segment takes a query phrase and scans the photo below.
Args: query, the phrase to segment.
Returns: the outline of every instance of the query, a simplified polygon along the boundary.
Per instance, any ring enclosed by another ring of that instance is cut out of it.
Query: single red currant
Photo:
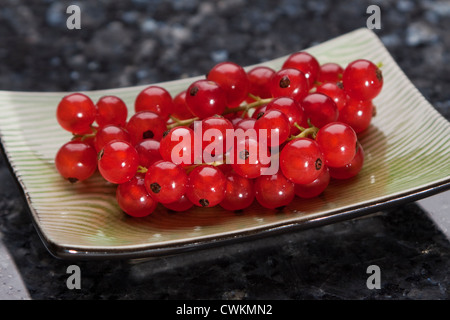
[[[318,93],[311,93],[305,97],[301,103],[305,114],[305,118],[309,119],[312,125],[316,127],[320,128],[329,123],[334,122],[338,119],[339,112],[335,102],[328,96],[324,94]],[[304,121],[302,125],[305,127],[309,126]]]
[[[316,80],[316,83],[320,84],[329,83],[336,83],[341,81],[342,79],[343,74],[344,70],[340,65],[336,63],[331,62],[329,63],[325,63],[320,66],[320,70],[318,76]]]
[[[233,108],[237,107],[247,98],[250,87],[250,83],[248,79],[247,74],[243,68],[239,65],[235,63],[226,61],[217,64],[211,69],[207,75],[207,80],[214,81],[225,91],[227,99],[227,105],[229,108]]]
[[[187,127],[179,126],[181,127],[176,127],[169,130],[160,141],[160,153],[162,158],[167,161],[170,161],[176,164],[184,166],[194,164],[194,137],[195,139],[194,132],[191,128]]]
[[[90,98],[84,94],[80,93],[73,93],[62,98],[57,107],[56,116],[58,122],[62,128],[74,134],[84,134],[91,131],[91,126],[95,120],[97,112],[94,104]]]
[[[202,120],[202,140],[203,144],[201,149],[204,150],[204,162],[208,163],[213,161],[209,159],[217,155],[222,155],[227,152],[227,131],[232,132],[234,128],[233,124],[227,119],[219,115],[215,115]]]
[[[347,124],[351,126],[357,134],[362,132],[368,128],[371,122],[373,114],[373,104],[371,100],[365,101],[360,101],[352,99],[349,99],[344,107],[340,110],[338,120]]]
[[[209,165],[201,165],[196,167],[189,173],[186,194],[189,200],[197,206],[204,207],[212,207],[217,205],[224,199],[225,195],[226,179],[224,174],[216,167]]]
[[[72,140],[66,143],[59,149],[55,157],[55,165],[57,170],[61,175],[63,177],[73,183],[87,179],[93,175],[97,168],[97,154],[94,148],[86,142]]]
[[[227,105],[226,93],[224,89],[219,86],[216,82],[208,80],[197,80],[188,87],[186,97],[186,101],[188,108],[193,115],[202,119],[218,114],[219,115],[223,113]]]
[[[108,125],[115,125],[120,127],[124,127],[126,123],[128,114],[128,110],[126,105],[123,100],[116,96],[108,95],[110,96],[104,96],[99,99],[96,105],[97,110],[97,114],[95,120],[100,127]]]
[[[307,184],[313,182],[321,173],[324,169],[324,163],[323,156],[318,144],[313,139],[307,138],[298,138],[287,143],[281,151],[280,156],[280,168],[286,178],[297,184]]]
[[[290,134],[291,129],[290,122],[288,118],[282,111],[276,109],[272,109],[266,111],[263,116],[256,120],[254,128],[258,135],[259,142],[271,147],[275,147],[281,144],[286,141]]]
[[[97,132],[94,138],[94,145],[97,152],[100,152],[106,144],[112,141],[117,140],[125,141],[130,142],[129,133],[121,127],[114,125],[107,125],[100,128]]]
[[[160,153],[160,142],[156,140],[152,139],[145,139],[138,143],[135,147],[136,151],[138,152],[140,165],[146,168],[150,167],[154,163],[163,159]]]
[[[153,85],[146,88],[140,92],[136,98],[135,103],[135,112],[146,111],[151,111],[158,114],[166,121],[173,110],[173,100],[169,92],[165,89],[159,86]]]
[[[308,81],[304,73],[296,69],[292,68],[288,68],[277,71],[272,77],[270,83],[270,91],[273,97],[279,97],[286,96],[291,97],[297,101],[301,101],[308,93],[309,89]]]
[[[291,203],[295,196],[294,187],[294,183],[286,178],[280,171],[275,174],[271,175],[263,175],[255,179],[254,187],[255,189],[255,197],[259,204],[264,207],[270,209],[280,208],[286,206]]]
[[[188,199],[186,195],[184,195],[181,197],[176,201],[171,203],[163,204],[162,205],[166,208],[172,211],[179,212],[183,212],[188,210],[194,206],[194,204]]]
[[[173,109],[172,116],[173,116],[178,119],[181,120],[189,119],[194,117],[192,113],[189,110],[186,103],[186,95],[187,91],[183,90],[174,97],[173,102]]]
[[[230,157],[229,161],[234,171],[238,174],[246,178],[250,178],[250,179],[258,177],[262,174],[264,170],[270,166],[270,156],[266,146],[261,147],[256,136],[250,136],[237,140],[230,152]]]
[[[365,154],[361,144],[358,141],[356,149],[356,153],[353,159],[349,163],[342,167],[330,167],[330,176],[335,179],[348,179],[353,177],[357,175],[361,170],[363,166]]]
[[[118,185],[116,192],[116,198],[119,206],[124,212],[130,216],[138,218],[144,217],[149,215],[154,212],[156,208],[158,203],[150,196],[145,187],[143,177],[139,176],[135,176],[128,181],[124,183]]]
[[[280,111],[287,116],[290,126],[290,135],[298,133],[298,130],[294,124],[300,125],[303,121],[304,115],[304,111],[302,106],[298,102],[293,99],[289,97],[279,97],[274,99],[267,104],[267,110],[275,109]]]
[[[275,74],[275,70],[271,68],[264,66],[259,66],[254,68],[247,72],[248,78],[250,83],[250,87],[249,92],[255,96],[263,99],[271,97],[270,86],[270,81],[271,77]],[[249,98],[248,101],[252,101],[252,98]]]
[[[358,100],[373,100],[381,91],[383,84],[383,79],[382,72],[373,62],[363,59],[359,59],[352,62],[345,68],[342,79],[345,92],[352,98]]]
[[[347,124],[340,122],[334,122],[326,125],[317,132],[316,139],[325,160],[325,163],[330,167],[341,167],[346,165],[355,157],[357,138],[355,131]]]
[[[145,186],[149,194],[157,201],[161,203],[171,203],[177,201],[185,194],[187,181],[188,180],[187,175],[183,168],[169,161],[160,160],[151,165],[148,169],[145,176]]]
[[[342,82],[338,82],[334,83],[330,82],[327,82],[320,85],[316,87],[316,93],[321,93],[326,95],[333,99],[339,111],[344,107],[347,101],[347,95],[344,90],[343,87]]]
[[[135,148],[130,143],[123,141],[113,141],[106,144],[103,149],[99,152],[98,159],[98,168],[104,179],[112,183],[119,184],[129,181],[136,174],[139,163],[139,156]]]
[[[304,51],[300,51],[302,52],[297,52],[292,54],[287,58],[282,67],[284,69],[289,68],[293,68],[302,71],[305,75],[308,82],[309,89],[313,87],[318,76],[320,71],[320,65],[316,58],[312,55]]]
[[[224,199],[220,202],[220,206],[225,209],[231,211],[240,210],[244,209],[248,207],[253,203],[255,196],[254,185],[253,180],[245,178],[232,171],[226,174],[226,180],[225,195]]]
[[[330,180],[330,175],[329,170],[327,167],[322,170],[320,174],[313,182],[306,184],[295,184],[295,193],[298,197],[307,199],[315,197],[323,193],[329,184]]]
[[[164,132],[167,130],[166,123],[157,113],[150,111],[141,111],[136,113],[129,119],[127,123],[126,128],[129,134],[131,143],[134,145],[145,139],[151,138],[159,141],[163,136]]]

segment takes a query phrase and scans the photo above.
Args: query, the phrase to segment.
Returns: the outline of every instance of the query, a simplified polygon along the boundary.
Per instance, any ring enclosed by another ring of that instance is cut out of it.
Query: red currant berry
[[[381,91],[383,84],[383,80],[382,71],[374,64],[370,61],[364,59],[360,59],[352,62],[345,68],[342,79],[345,92],[352,98],[358,100],[373,100]]]
[[[109,95],[111,96],[104,96],[99,99],[96,105],[97,109],[96,122],[101,127],[108,125],[115,125],[120,127],[124,127],[126,123],[128,114],[128,110],[126,105],[123,100],[118,97]]]
[[[289,97],[280,97],[278,98],[274,98],[271,102],[267,104],[267,109],[265,110],[270,110],[275,109],[280,111],[287,116],[290,126],[290,135],[297,133],[298,129],[293,125],[296,124],[300,125],[303,121],[304,115],[303,107],[299,103],[293,99]]]
[[[226,107],[227,102],[226,97],[226,92],[215,82],[208,80],[197,80],[188,87],[186,97],[186,101],[188,108],[193,115],[202,119],[218,114],[218,115],[222,114]]]
[[[194,132],[191,128],[185,127],[179,126],[181,127],[176,127],[169,130],[160,141],[160,152],[161,156],[164,160],[173,162],[173,163],[184,166],[194,164]]]
[[[355,132],[349,125],[339,122],[334,122],[328,124],[320,129],[317,133],[316,140],[323,154],[327,166],[332,167],[342,167],[349,163],[355,157],[357,137]]]
[[[196,167],[189,173],[186,194],[189,200],[197,206],[204,207],[213,207],[219,204],[224,199],[225,195],[226,179],[224,174],[216,167],[208,165],[201,165]]]
[[[135,112],[147,111],[151,111],[158,114],[165,120],[167,120],[173,109],[173,100],[169,92],[165,89],[159,86],[152,85],[146,88],[140,92],[136,98],[135,103]]]
[[[186,193],[187,175],[183,168],[169,161],[162,160],[155,163],[148,168],[145,177],[145,186],[149,194],[157,201],[161,203],[171,203],[180,199]]]
[[[179,212],[183,212],[188,210],[194,206],[194,204],[188,199],[186,195],[183,195],[181,198],[174,202],[165,204],[162,204],[164,207],[172,211]]]
[[[220,206],[225,209],[231,211],[240,210],[244,209],[248,207],[253,203],[255,196],[254,185],[253,180],[245,178],[232,171],[226,174],[226,182],[225,195],[224,199],[220,202]]]
[[[189,110],[186,103],[186,95],[187,91],[185,90],[175,96],[173,100],[173,109],[172,116],[173,116],[178,119],[181,120],[189,119],[194,117],[193,115]]]
[[[258,119],[263,116],[267,108],[267,104],[265,104],[255,109],[252,115],[252,118],[257,120]]]
[[[343,74],[344,70],[339,64],[330,62],[332,63],[326,63],[320,66],[320,69],[316,82],[320,84],[329,83],[336,83],[341,81],[342,79]]]
[[[235,130],[240,129],[242,129],[244,132],[249,129],[254,129],[256,119],[252,118],[247,118],[245,119],[241,119],[234,125]]]
[[[255,96],[263,99],[271,97],[270,86],[270,81],[271,77],[275,74],[275,70],[271,68],[264,66],[255,67],[249,71],[247,73],[250,84],[250,88],[249,92]],[[253,101],[250,97],[247,101]]]
[[[100,152],[98,156],[98,166],[100,173],[104,179],[112,183],[119,184],[129,181],[136,174],[139,163],[139,156],[135,148],[130,143],[123,141],[112,141],[104,146],[104,147]]]
[[[106,144],[112,141],[117,140],[125,141],[130,142],[129,133],[121,127],[114,125],[107,125],[100,128],[97,132],[94,139],[94,145],[97,152],[100,152]]]
[[[254,128],[257,132],[260,143],[264,143],[268,146],[273,147],[279,146],[281,144],[286,141],[290,134],[290,122],[287,116],[283,112],[276,109],[272,109],[266,111],[263,116],[256,120]]]
[[[309,89],[307,78],[306,78],[304,73],[296,69],[292,68],[288,68],[277,71],[272,77],[270,83],[270,91],[273,97],[278,97],[287,96],[292,98],[297,101],[301,101],[308,93]]]
[[[58,122],[62,128],[74,134],[84,134],[91,131],[91,126],[95,120],[96,116],[96,107],[89,97],[80,93],[73,93],[62,98],[57,107],[56,116]]]
[[[204,162],[208,163],[212,162],[212,157],[215,157],[217,155],[222,155],[227,152],[227,130],[232,133],[234,128],[233,124],[227,119],[222,116],[216,115],[202,120],[202,138],[203,143],[202,150],[204,150]]]
[[[313,87],[318,76],[320,69],[320,65],[316,58],[312,55],[306,52],[302,51],[298,52],[292,54],[287,58],[282,67],[284,69],[289,68],[293,68],[301,71],[305,74],[307,81],[308,79],[308,83],[309,89]]]
[[[239,65],[235,63],[231,62],[222,62],[217,64],[211,69],[207,75],[207,80],[213,81],[217,83],[220,87],[224,89],[227,97],[227,105],[229,108],[233,108],[237,107],[247,98],[250,87],[250,83],[248,79],[247,74],[243,68]]]
[[[324,168],[321,172],[319,176],[312,182],[307,184],[295,184],[295,193],[298,197],[307,199],[308,198],[312,198],[317,196],[324,192],[329,184],[330,180],[330,174],[328,168]]]
[[[352,99],[349,99],[347,103],[340,112],[339,115],[338,120],[347,124],[351,126],[357,134],[362,132],[368,128],[371,122],[373,114],[373,104],[371,100],[365,101],[360,101]]]
[[[138,153],[140,161],[139,160],[140,165],[146,168],[150,167],[154,163],[163,159],[160,153],[160,142],[156,140],[152,139],[145,139],[138,143],[135,148]]]
[[[116,198],[119,206],[124,212],[130,216],[138,218],[147,216],[152,213],[153,213],[156,208],[158,203],[150,196],[145,187],[143,178],[139,176],[135,176],[128,181],[119,185],[118,186],[116,192]]]
[[[97,168],[97,154],[94,148],[86,142],[72,140],[66,143],[59,149],[55,157],[55,165],[57,170],[61,175],[63,177],[73,183],[85,180],[94,174]]]
[[[255,134],[255,137],[250,136],[243,139],[238,139],[238,140],[230,152],[230,158],[229,160],[232,167],[235,172],[243,177],[252,179],[260,176],[264,170],[270,166],[270,155],[268,155],[267,146],[263,147],[259,145],[258,139]]]
[[[342,167],[330,167],[330,176],[335,179],[348,179],[353,177],[357,175],[361,170],[363,166],[364,160],[364,155],[365,157],[364,151],[359,141],[356,148],[356,153],[353,159],[349,163]]]
[[[262,206],[266,208],[271,209],[280,208],[286,206],[291,203],[295,196],[294,187],[294,183],[289,180],[279,171],[278,173],[271,175],[263,175],[255,179],[254,187],[255,189],[255,197],[258,203]]]
[[[333,82],[329,82],[325,83],[322,83],[324,84],[318,86],[316,90],[316,93],[321,93],[326,95],[333,99],[339,111],[344,107],[347,101],[347,95],[344,90],[343,87],[342,82],[332,83]]]
[[[136,113],[131,117],[127,123],[126,128],[129,134],[131,143],[134,145],[145,139],[154,139],[159,141],[163,136],[164,132],[167,130],[166,123],[157,113],[150,111],[141,111]]]
[[[305,114],[305,118],[309,119],[312,125],[316,127],[320,128],[329,123],[334,122],[338,119],[339,112],[335,102],[328,96],[324,94],[318,93],[311,93],[303,99],[301,103]],[[303,126],[307,126],[304,120]]]
[[[286,177],[287,178],[296,184],[307,184],[313,182],[321,173],[324,169],[324,163],[323,156],[318,144],[313,140],[309,138],[298,138],[287,143],[280,152],[280,166],[281,170]]]

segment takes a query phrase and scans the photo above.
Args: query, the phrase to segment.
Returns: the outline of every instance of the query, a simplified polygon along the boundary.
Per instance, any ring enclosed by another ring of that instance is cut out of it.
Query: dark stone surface
[[[24,1],[2,0],[0,8],[0,89],[24,91],[70,91],[101,89],[146,84],[204,74],[218,61],[231,60],[243,65],[265,61],[305,48],[366,25],[366,9],[371,4],[377,4],[381,9],[382,28],[376,31],[401,67],[426,98],[449,120],[450,116],[450,5],[449,1],[411,0],[395,1],[308,1],[286,0],[256,1],[233,0],[221,1],[178,0],[80,1]],[[19,191],[2,156],[0,160],[0,236],[12,255],[32,299],[450,299],[450,244],[414,202],[369,217],[270,238],[138,263],[123,261],[85,262],[56,260],[47,252],[35,231]],[[66,25],[66,7],[75,3],[81,7],[82,30],[67,30]],[[68,290],[66,268],[76,263],[82,270],[82,289]],[[381,289],[369,290],[366,285],[368,266],[374,264],[381,268]]]

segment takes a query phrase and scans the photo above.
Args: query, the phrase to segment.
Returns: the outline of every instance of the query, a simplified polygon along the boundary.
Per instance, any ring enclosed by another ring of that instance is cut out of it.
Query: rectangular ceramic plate
[[[61,178],[54,168],[53,159],[59,147],[72,137],[60,128],[55,119],[56,106],[62,97],[69,93],[0,92],[0,128],[2,145],[13,172],[22,188],[37,230],[47,248],[54,256],[67,259],[138,258],[171,254],[216,245],[334,222],[367,214],[401,202],[415,200],[446,189],[450,186],[450,124],[424,98],[403,73],[374,33],[366,29],[360,29],[306,50],[318,58],[320,63],[335,62],[345,66],[354,59],[364,58],[383,65],[384,89],[374,102],[378,111],[370,128],[359,137],[366,154],[365,166],[356,178],[346,181],[333,181],[322,196],[309,200],[297,199],[281,211],[264,210],[256,204],[239,214],[215,208],[195,208],[185,213],[171,213],[161,208],[148,217],[141,219],[127,217],[118,207],[115,200],[115,187],[107,183],[98,175],[83,183],[71,184]],[[113,94],[122,98],[133,112],[135,96],[146,86],[86,92],[95,101],[102,95]],[[174,95],[187,87],[194,79],[190,78],[160,84]],[[262,64],[279,70],[286,56]]]

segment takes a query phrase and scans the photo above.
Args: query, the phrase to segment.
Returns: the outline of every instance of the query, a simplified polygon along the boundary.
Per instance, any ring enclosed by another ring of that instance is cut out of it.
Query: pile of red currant
[[[204,78],[193,82],[183,91],[173,97],[164,87],[153,85],[146,88],[135,97],[134,114],[129,117],[127,105],[117,95],[103,96],[95,104],[86,94],[76,93],[65,96],[57,107],[56,118],[61,127],[73,134],[73,138],[59,149],[55,158],[56,169],[66,179],[73,183],[87,179],[97,171],[108,182],[117,185],[116,197],[119,207],[130,216],[141,217],[150,215],[159,204],[170,210],[182,212],[194,206],[203,207],[219,206],[232,211],[245,209],[256,202],[264,208],[275,209],[288,205],[295,197],[308,198],[317,196],[324,191],[332,179],[348,179],[358,174],[364,163],[364,152],[357,135],[368,127],[375,112],[372,100],[382,91],[383,79],[380,67],[365,59],[357,59],[344,67],[335,63],[320,64],[313,55],[303,51],[290,55],[278,71],[262,65],[247,71],[233,62],[222,62],[214,66]]]

